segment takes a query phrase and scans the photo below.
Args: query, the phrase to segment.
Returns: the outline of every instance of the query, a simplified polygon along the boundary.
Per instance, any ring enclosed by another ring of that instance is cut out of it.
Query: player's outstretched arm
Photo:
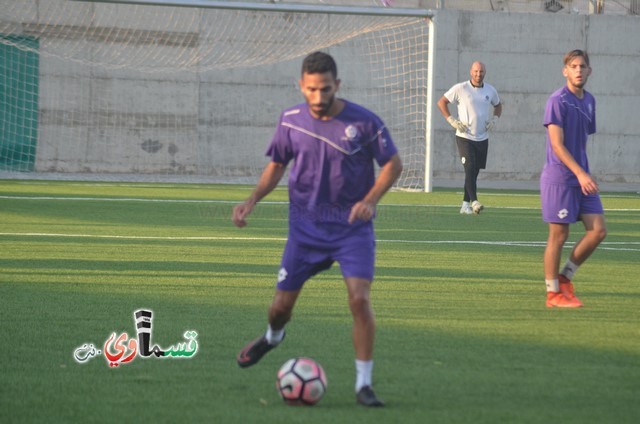
[[[401,174],[403,168],[402,161],[396,153],[387,163],[383,165],[381,169],[374,185],[364,198],[360,201],[353,205],[348,221],[350,223],[360,220],[367,221],[372,219],[377,204],[382,197],[392,186]]]
[[[235,225],[241,228],[247,225],[246,218],[251,212],[257,202],[258,202],[273,190],[278,184],[285,172],[285,165],[271,161],[264,169],[256,187],[250,196],[242,203],[235,206],[233,210],[232,219]]]

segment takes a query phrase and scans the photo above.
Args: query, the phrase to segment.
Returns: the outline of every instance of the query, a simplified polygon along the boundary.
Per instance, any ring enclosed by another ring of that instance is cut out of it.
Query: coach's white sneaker
[[[484,208],[484,207],[478,200],[472,202],[471,207],[473,214],[480,214],[480,213]]]
[[[463,200],[462,206],[460,210],[460,214],[473,214],[473,211],[471,206],[469,202],[464,202]]]

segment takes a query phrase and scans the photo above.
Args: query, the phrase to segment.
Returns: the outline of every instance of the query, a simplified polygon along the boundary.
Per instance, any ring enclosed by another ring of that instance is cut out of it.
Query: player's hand
[[[497,115],[495,115],[487,122],[486,126],[486,130],[489,131],[493,131],[495,128],[498,122],[499,118]]]
[[[587,172],[577,175],[577,177],[583,193],[583,194],[587,195],[599,193],[599,187],[597,183]]]
[[[467,125],[452,116],[447,117],[447,122],[455,129],[461,132],[466,133],[468,129]]]
[[[241,228],[247,225],[246,218],[252,211],[255,203],[249,200],[235,206],[233,210],[232,217],[233,222],[236,226]]]
[[[348,223],[351,224],[358,220],[364,221],[368,221],[372,219],[375,213],[375,205],[364,201],[360,201],[353,205],[351,209],[350,215],[348,219]]]

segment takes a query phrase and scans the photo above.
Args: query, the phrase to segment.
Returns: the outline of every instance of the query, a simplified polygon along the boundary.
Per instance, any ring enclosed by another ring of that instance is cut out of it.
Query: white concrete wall
[[[161,81],[152,75],[122,69],[114,72],[98,68],[78,67],[78,61],[109,53],[109,47],[88,43],[70,59],[60,59],[56,54],[69,54],[69,39],[54,39],[42,41],[40,97],[41,103],[37,170],[42,171],[72,172],[167,173],[183,174],[209,167],[211,175],[240,175],[247,169],[261,169],[265,160],[263,154],[281,108],[301,100],[295,84],[299,70],[299,59],[271,66],[257,78],[246,68],[195,74],[191,72],[173,73],[171,81]],[[544,106],[549,94],[564,83],[561,71],[563,54],[574,48],[586,48],[591,56],[593,73],[587,88],[596,96],[598,133],[590,140],[589,151],[593,173],[603,182],[640,183],[640,42],[640,17],[625,16],[535,13],[525,14],[444,9],[437,11],[435,42],[436,56],[434,82],[436,100],[454,83],[467,79],[470,65],[476,59],[487,64],[487,81],[497,87],[504,106],[503,117],[490,141],[489,163],[482,179],[536,181],[544,161],[545,137],[541,123]],[[462,170],[456,151],[453,131],[435,109],[434,179],[462,179]],[[350,63],[347,50],[337,52],[343,85],[342,96],[361,102],[364,93],[377,90],[373,83],[360,77],[367,74]],[[18,27],[46,22],[53,13],[46,8],[52,3],[30,0],[21,3],[17,16],[1,15]],[[106,5],[74,2],[58,24],[82,26]],[[151,16],[148,22],[125,20],[120,24],[154,31],[163,29],[163,22]],[[179,27],[190,34],[199,31],[196,19],[191,25]],[[144,144],[160,147],[158,151],[149,153]],[[134,44],[130,48],[144,55],[145,49]],[[231,122],[238,116],[244,116],[242,126]],[[0,5],[15,4],[7,0],[0,0]]]

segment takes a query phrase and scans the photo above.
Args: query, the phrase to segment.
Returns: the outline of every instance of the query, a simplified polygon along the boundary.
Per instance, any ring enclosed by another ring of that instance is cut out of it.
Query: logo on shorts
[[[466,162],[466,157],[461,157],[461,163],[464,165]]]
[[[280,269],[278,275],[278,280],[277,278],[278,283],[279,283],[285,280],[288,274],[285,268],[284,267]]]
[[[565,207],[565,209],[560,210],[557,215],[560,219],[565,219],[568,215],[568,211]]]

